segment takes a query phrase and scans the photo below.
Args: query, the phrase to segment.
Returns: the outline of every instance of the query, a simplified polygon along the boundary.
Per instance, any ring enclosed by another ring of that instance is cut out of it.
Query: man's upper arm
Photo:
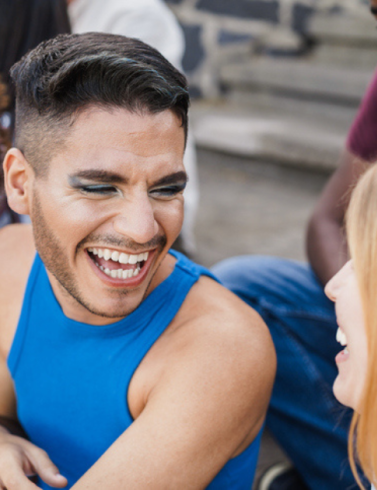
[[[183,330],[171,361],[157,384],[150,393],[145,408],[136,420],[74,487],[74,489],[139,489],[145,488],[164,489],[189,488],[196,489],[206,487],[225,463],[247,446],[256,435],[262,426],[271,391],[275,369],[275,355],[267,329],[257,315],[237,298],[234,306],[248,313],[248,320],[243,313],[234,315],[232,321],[220,311],[212,315],[205,315]],[[209,329],[208,322],[213,322]]]
[[[22,304],[23,295],[32,260],[35,252],[32,237],[30,226],[26,225],[10,225],[0,230],[0,344],[0,416],[16,419],[16,403],[13,382],[7,366],[7,359],[13,340]]]

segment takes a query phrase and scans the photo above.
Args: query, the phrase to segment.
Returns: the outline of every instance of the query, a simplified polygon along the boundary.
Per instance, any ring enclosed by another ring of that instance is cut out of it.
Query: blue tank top
[[[115,323],[103,326],[95,326],[74,321],[65,316],[53,293],[44,265],[37,253],[28,281],[19,322],[8,360],[8,365],[14,381],[17,400],[18,418],[33,443],[44,449],[68,481],[68,489],[82,476],[133,422],[127,402],[128,387],[134,372],[151,347],[165,330],[176,315],[190,289],[202,274],[213,277],[211,273],[176,252],[171,252],[177,259],[174,270],[130,315]],[[207,488],[211,490],[250,490],[255,471],[260,439],[260,434],[245,451],[227,463]],[[39,485],[44,489],[52,488],[40,480]]]

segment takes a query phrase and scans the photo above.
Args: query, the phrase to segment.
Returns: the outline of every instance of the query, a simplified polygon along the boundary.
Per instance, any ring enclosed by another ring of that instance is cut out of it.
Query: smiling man
[[[12,76],[17,89],[16,146],[7,153],[4,163],[6,189],[11,209],[31,217],[32,225],[11,225],[0,232],[0,312],[0,488],[23,490],[38,488],[27,477],[36,473],[41,488],[108,489],[251,489],[259,444],[259,438],[275,372],[275,355],[267,329],[256,313],[216,282],[208,271],[169,249],[181,230],[183,215],[183,192],[187,178],[182,161],[187,132],[188,95],[185,79],[158,52],[139,41],[118,36],[92,34],[61,36],[36,48],[14,67]]]

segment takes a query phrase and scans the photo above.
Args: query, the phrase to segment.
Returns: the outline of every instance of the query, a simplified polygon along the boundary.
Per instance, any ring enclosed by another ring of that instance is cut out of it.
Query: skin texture
[[[65,149],[53,157],[47,178],[36,178],[31,167],[18,150],[10,150],[4,164],[9,203],[17,212],[30,213],[38,251],[50,268],[48,272],[53,290],[65,314],[74,320],[99,325],[111,323],[133,311],[147,295],[172,272],[176,260],[166,252],[179,233],[183,216],[182,190],[171,191],[183,180],[183,130],[176,116],[168,110],[158,115],[132,113],[118,109],[108,111],[92,108],[77,118]],[[192,288],[174,320],[148,353],[134,374],[128,392],[128,405],[135,421],[77,483],[75,489],[141,489],[145,488],[164,489],[203,489],[228,460],[243,451],[255,437],[262,426],[272,387],[276,364],[274,349],[267,329],[258,315],[237,297],[209,278],[202,277]],[[23,294],[35,252],[31,226],[13,225],[0,231],[0,308],[2,320],[0,327],[0,415],[16,419],[15,397],[6,362],[21,310]],[[61,487],[66,484],[46,455],[32,444],[3,432],[0,436],[0,478],[7,489],[36,489],[24,475],[35,471],[52,486]],[[137,253],[149,250],[151,259],[142,281],[137,285],[117,287],[104,280],[88,257],[87,247],[104,246],[121,251]],[[69,176],[83,170],[93,172],[102,171],[102,180],[91,180],[90,185],[106,185],[106,192],[96,195],[79,189]],[[171,175],[180,176],[173,183],[160,180]],[[107,183],[103,183],[103,171],[107,172]]]
[[[349,353],[342,353],[336,357],[337,365],[339,373],[334,383],[333,390],[336,397],[341,403],[356,410],[361,396],[367,373],[367,341],[364,323],[362,305],[356,277],[352,263],[352,261],[348,261],[336,275],[326,285],[325,292],[329,299],[335,302],[335,309],[339,328],[345,333],[347,340],[347,349]]]
[[[345,214],[348,205],[351,192],[359,177],[363,172],[368,164],[345,149],[341,156],[338,168],[327,183],[316,205],[308,225],[306,241],[307,254],[311,265],[324,286],[348,260],[348,251],[343,227]]]

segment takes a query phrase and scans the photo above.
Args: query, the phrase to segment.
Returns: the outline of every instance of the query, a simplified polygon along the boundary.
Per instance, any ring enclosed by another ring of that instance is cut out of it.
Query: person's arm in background
[[[370,163],[374,163],[377,159],[377,70],[364,97],[356,117],[348,135],[346,146],[341,156],[338,168],[325,187],[310,219],[307,231],[306,244],[308,259],[319,280],[325,285],[330,278],[342,267],[347,260],[347,246],[343,231],[344,217],[348,204],[351,191],[361,174]]]
[[[129,37],[135,37],[150,45],[162,53],[163,56],[178,69],[182,71],[182,59],[185,49],[185,43],[183,31],[173,13],[165,3],[160,1],[144,1],[138,0],[138,3],[131,5],[134,0],[124,0],[123,7],[107,26],[107,32],[114,34],[120,34]]]
[[[343,227],[345,214],[348,204],[351,190],[367,163],[353,155],[349,150],[345,149],[341,156],[338,168],[325,187],[311,217],[307,230],[306,241],[306,248],[309,261],[314,271],[323,285],[327,283],[347,261],[348,253]]]

